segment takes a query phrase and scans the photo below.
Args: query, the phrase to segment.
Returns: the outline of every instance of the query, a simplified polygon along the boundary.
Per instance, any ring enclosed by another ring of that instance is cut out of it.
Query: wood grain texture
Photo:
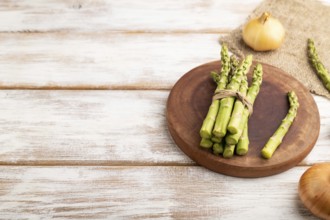
[[[110,1],[101,0],[93,1],[88,0],[60,1],[7,1],[0,4],[0,20],[5,22],[0,22],[0,89],[150,89],[170,89],[177,79],[185,72],[193,67],[219,58],[219,48],[218,40],[222,28],[230,30],[242,23],[251,10],[258,4],[261,0],[252,0],[244,2],[236,1],[210,1],[206,2],[199,0],[178,2],[174,0],[166,1]],[[213,30],[217,31],[202,31],[201,27]],[[118,25],[124,27],[112,27]]]
[[[220,46],[218,42],[219,35],[214,34],[111,34],[103,33],[83,34],[44,33],[0,34],[0,89],[120,89],[170,89],[180,76],[193,67],[209,61],[219,59]]]
[[[110,0],[33,0],[0,1],[0,89],[14,89],[0,91],[0,219],[156,219],[218,219],[239,219],[243,216],[247,219],[315,219],[303,206],[298,199],[297,182],[300,176],[308,167],[303,166],[330,160],[329,144],[330,122],[329,101],[321,97],[314,96],[320,111],[321,119],[321,130],[319,138],[312,152],[296,167],[284,173],[268,178],[243,180],[214,173],[198,166],[184,154],[180,150],[171,139],[166,128],[165,105],[169,92],[159,90],[169,90],[180,76],[192,68],[203,63],[219,59],[218,37],[238,26],[261,0],[237,1],[171,0],[167,1],[157,0],[120,1]],[[118,91],[93,91],[102,89]],[[69,91],[64,89],[73,89],[78,91]]]
[[[174,0],[163,1],[161,0],[137,0],[139,1],[125,0],[118,1],[110,0],[73,0],[69,1],[61,0],[51,0],[46,2],[41,0],[30,1],[26,0],[22,1],[5,1],[0,4],[0,20],[5,21],[0,24],[0,32],[11,32],[15,31],[24,32],[42,32],[75,31],[79,32],[83,31],[94,32],[107,31],[116,32],[120,31],[129,32],[193,32],[217,32],[215,33],[231,30],[241,22],[262,0],[251,0],[244,2],[237,0],[228,2],[224,0],[213,1],[193,0],[178,1]]]
[[[165,105],[168,92],[156,91],[151,92],[145,91],[38,91],[25,90],[19,91],[13,90],[5,91],[1,90],[0,95],[0,147],[0,164],[33,165],[79,165],[116,165],[123,164],[127,165],[174,164],[192,164],[172,142],[167,132],[165,118]]]
[[[298,180],[307,167],[296,167],[284,173],[270,177],[255,179],[241,179],[218,174],[199,167],[97,167],[10,167],[2,166],[0,170],[0,205],[1,219],[41,219],[45,218],[64,219],[196,219],[241,219],[242,215],[246,219],[288,219],[316,219],[301,203],[298,196]]]
[[[260,92],[253,106],[253,113],[249,121],[249,133],[250,145],[249,150],[246,156],[235,156],[230,159],[214,155],[211,149],[203,149],[199,146],[200,142],[199,130],[206,115],[216,86],[210,76],[210,71],[215,71],[220,69],[220,61],[215,61],[197,67],[187,73],[175,84],[168,98],[166,114],[169,130],[176,144],[191,158],[199,164],[214,171],[224,174],[241,177],[260,177],[272,175],[282,172],[296,165],[305,158],[314,146],[319,134],[320,126],[320,119],[318,110],[315,102],[312,96],[306,88],[298,81],[278,68],[266,64],[262,64],[263,72],[263,77]],[[294,90],[297,95],[299,100],[299,107],[297,115],[291,127],[271,159],[267,160],[261,157],[261,151],[263,147],[279,126],[286,115],[289,108],[287,93]],[[249,81],[251,81],[253,69],[257,62],[254,62],[248,74]]]
[[[106,91],[24,90],[1,90],[0,95],[0,164],[21,165],[161,165],[182,165],[195,164],[173,143],[166,127],[165,110],[166,101],[169,95],[169,91]],[[320,109],[321,121],[321,128],[320,135],[315,147],[310,154],[300,165],[307,165],[330,160],[330,151],[328,150],[330,126],[329,102],[326,98],[314,96]]]

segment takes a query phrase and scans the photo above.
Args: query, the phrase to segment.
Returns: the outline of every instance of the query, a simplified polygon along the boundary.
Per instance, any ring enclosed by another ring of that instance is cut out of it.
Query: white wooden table
[[[307,168],[316,163],[330,161],[329,143],[330,139],[330,101],[322,97],[314,96],[320,111],[321,121],[321,130],[319,138],[312,152],[297,166],[281,174],[269,177],[254,179],[235,178],[215,173],[197,165],[178,149],[168,133],[165,116],[165,105],[171,87],[185,72],[203,63],[219,59],[219,36],[226,34],[244,21],[247,16],[262,0],[235,1],[165,0],[72,0],[68,1],[54,0],[14,0],[0,2],[0,211],[0,219],[180,219],[304,219],[316,219],[304,207],[298,197],[297,185],[300,177]]]

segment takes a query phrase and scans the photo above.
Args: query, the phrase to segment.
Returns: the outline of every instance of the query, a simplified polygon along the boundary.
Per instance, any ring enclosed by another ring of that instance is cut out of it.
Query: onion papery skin
[[[302,201],[306,208],[310,210],[314,215],[322,219],[330,220],[330,163],[319,163],[321,164],[316,164],[311,167],[304,172],[299,181],[299,188],[298,188],[300,200]]]
[[[255,51],[265,51],[274,50],[280,47],[284,40],[285,30],[283,26],[280,21],[272,17],[269,13],[265,12],[258,18],[252,19],[243,27],[242,34],[244,42]]]

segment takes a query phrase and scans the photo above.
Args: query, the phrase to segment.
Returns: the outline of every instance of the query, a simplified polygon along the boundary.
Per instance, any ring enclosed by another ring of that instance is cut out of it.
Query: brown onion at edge
[[[310,210],[313,214],[323,219],[330,219],[330,163],[319,163],[321,164],[316,164],[306,170],[301,177],[299,181],[299,188],[298,188],[300,200],[302,201],[306,208]]]

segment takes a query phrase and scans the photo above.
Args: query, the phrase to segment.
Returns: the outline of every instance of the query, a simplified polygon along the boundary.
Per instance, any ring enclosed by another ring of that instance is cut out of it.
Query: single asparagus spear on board
[[[252,83],[247,92],[246,99],[253,105],[259,93],[262,82],[262,78],[263,74],[262,66],[261,64],[257,64],[254,69],[252,79]],[[243,109],[243,113],[240,120],[240,123],[237,128],[236,127],[237,131],[235,134],[228,134],[226,137],[226,142],[230,144],[237,144],[239,139],[241,136],[244,129],[246,123],[247,123],[249,115],[249,111],[246,107]]]
[[[330,76],[327,70],[319,58],[315,47],[314,42],[312,39],[308,39],[308,56],[311,63],[319,77],[322,81],[327,90],[330,91]]]
[[[296,116],[299,105],[298,98],[295,93],[296,92],[292,91],[288,93],[288,97],[290,105],[289,111],[288,112],[286,116],[282,121],[279,127],[268,141],[261,151],[262,156],[267,159],[271,158],[273,154],[279,145],[281,144],[284,137],[288,131]]]
[[[229,122],[234,103],[235,99],[234,97],[225,97],[227,98],[223,98],[220,102],[220,106],[216,119],[213,131],[213,134],[218,137],[223,137],[226,135],[228,123]],[[249,70],[250,67],[252,63],[252,55],[248,55],[243,61],[241,65],[237,69],[229,84],[227,85],[226,89],[234,91],[238,91],[242,80]]]
[[[216,92],[225,88],[226,88],[228,81],[228,75],[230,71],[230,59],[227,46],[223,44],[222,46],[221,53],[221,66],[222,64],[220,75],[214,72],[210,73],[213,79],[217,84],[217,87],[215,91]],[[207,114],[203,122],[202,126],[200,130],[200,135],[202,138],[206,138],[210,139],[212,135],[212,132],[214,125],[217,113],[219,108],[220,100],[213,100],[210,106]]]

